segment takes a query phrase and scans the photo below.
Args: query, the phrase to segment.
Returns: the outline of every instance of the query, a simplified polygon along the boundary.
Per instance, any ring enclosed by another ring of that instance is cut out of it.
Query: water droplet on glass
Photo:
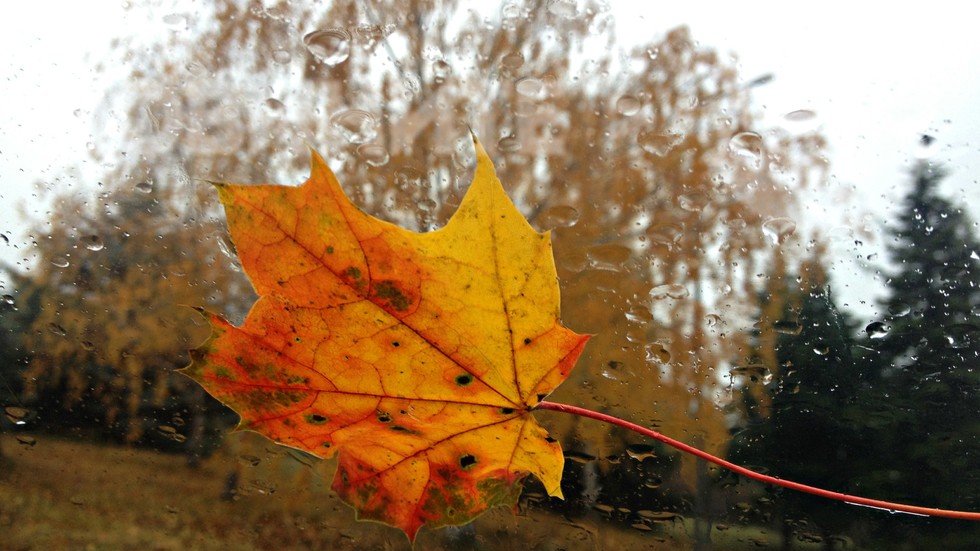
[[[58,336],[67,336],[67,331],[63,327],[56,323],[49,323],[48,328],[50,332]]]
[[[578,14],[578,9],[574,0],[553,0],[547,5],[547,10],[552,14],[565,18],[575,18]]]
[[[611,243],[591,247],[587,252],[592,267],[597,269],[618,270],[630,259],[632,252],[630,248],[619,244]]]
[[[911,312],[910,306],[904,303],[896,303],[898,304],[891,305],[888,310],[890,315],[896,317],[903,317],[907,315]]]
[[[816,114],[813,110],[801,109],[792,111],[784,115],[785,120],[792,122],[803,122],[810,121],[816,118]]]
[[[416,189],[422,187],[422,183],[423,175],[422,171],[417,168],[410,166],[405,166],[395,171],[395,184],[398,189],[405,190]]]
[[[535,99],[543,99],[545,96],[545,85],[543,81],[539,79],[531,77],[525,77],[516,82],[516,91],[523,96]]]
[[[502,75],[506,77],[512,77],[516,75],[518,71],[525,63],[525,59],[522,53],[518,52],[512,52],[507,54],[501,58],[500,66]]]
[[[80,343],[83,349],[87,351],[91,351],[95,349],[95,346],[93,342],[85,340]]]
[[[443,83],[451,75],[452,71],[451,65],[443,59],[439,59],[434,62],[432,66],[433,77],[434,83]]]
[[[631,116],[637,113],[641,109],[642,105],[641,101],[637,97],[630,95],[624,95],[617,100],[616,106],[617,112],[625,116]]]
[[[177,13],[171,13],[163,16],[162,21],[166,25],[172,30],[184,30],[187,26],[187,18],[185,15]]]
[[[632,458],[638,461],[642,461],[648,458],[656,458],[655,450],[653,446],[649,444],[637,443],[639,444],[631,444],[626,446],[627,455]]]
[[[710,201],[710,200],[706,194],[698,192],[685,194],[678,196],[678,205],[682,209],[691,212],[701,212]]]
[[[719,325],[723,323],[723,319],[719,315],[715,314],[706,314],[704,317],[705,322],[708,327],[714,327]]]
[[[659,343],[652,343],[645,346],[646,354],[646,361],[649,363],[655,363],[666,364],[670,362],[671,358],[671,354]]]
[[[330,120],[334,127],[338,129],[345,139],[352,144],[359,144],[366,143],[374,139],[377,135],[377,124],[375,118],[369,113],[365,111],[357,109],[353,109],[340,112],[332,116]]]
[[[16,438],[17,442],[28,447],[32,447],[36,445],[37,441],[34,437],[23,435],[17,435]]]
[[[28,409],[14,406],[7,406],[4,410],[8,420],[16,425],[22,425],[26,424],[26,419],[30,412]]]
[[[732,137],[729,143],[729,150],[737,156],[746,159],[753,168],[760,168],[763,155],[763,139],[758,133],[746,131],[738,133]]]
[[[678,284],[665,284],[663,285],[657,286],[650,290],[650,297],[654,300],[662,300],[667,298],[676,299],[686,299],[689,295],[689,290],[684,285]]]
[[[579,218],[579,213],[574,207],[564,205],[550,207],[543,211],[537,220],[539,227],[546,230],[553,229],[559,227],[570,227],[575,225]]]
[[[51,264],[57,267],[62,268],[67,268],[70,264],[69,260],[65,257],[59,256],[55,257],[51,260]]]
[[[788,238],[794,234],[796,227],[796,222],[789,218],[781,217],[767,219],[762,226],[763,234],[769,238],[773,245],[782,245]]]
[[[750,382],[768,384],[771,380],[771,372],[765,365],[754,363],[746,365],[733,367],[729,372],[730,377],[745,377]]]
[[[153,190],[153,184],[149,182],[141,182],[135,185],[135,190],[141,193],[150,194]]]
[[[886,336],[890,329],[891,328],[884,323],[879,321],[875,321],[866,326],[865,330],[869,338],[874,339],[880,339]]]
[[[933,136],[926,134],[921,135],[918,143],[918,147],[915,152],[916,159],[927,159],[931,157],[935,154],[938,142]]]
[[[680,135],[672,133],[664,134],[657,131],[648,130],[637,133],[637,144],[646,152],[659,156],[664,156],[680,143],[681,139]]]
[[[363,144],[357,147],[356,152],[358,156],[365,161],[365,163],[371,166],[377,167],[385,165],[389,162],[390,157],[386,149],[381,145],[371,143],[373,144]]]
[[[276,49],[272,54],[272,60],[279,64],[285,65],[290,63],[292,59],[292,55],[288,50],[284,49]]]
[[[323,64],[330,66],[335,66],[347,60],[350,54],[350,35],[343,29],[336,28],[332,29],[315,31],[304,36],[303,40],[307,48],[314,57]]]
[[[802,331],[802,325],[796,321],[788,320],[778,320],[773,323],[773,329],[778,333],[789,335],[800,335]]]
[[[104,243],[101,238],[97,235],[89,235],[82,238],[81,241],[86,249],[93,251],[101,251],[104,247]]]
[[[3,295],[1,301],[2,299],[2,302],[8,305],[12,305],[14,304],[14,300],[13,296],[8,294],[9,295]]]
[[[564,457],[569,460],[578,463],[584,464],[597,460],[596,456],[584,452],[573,450],[565,450],[563,453]]]
[[[279,100],[275,98],[268,98],[262,103],[266,113],[272,116],[281,116],[285,111],[285,105]]]
[[[813,348],[814,353],[820,356],[828,355],[830,351],[830,347],[825,344],[819,344]]]
[[[520,150],[522,146],[520,141],[516,137],[512,136],[505,136],[498,141],[497,146],[498,150],[505,152],[515,152]]]

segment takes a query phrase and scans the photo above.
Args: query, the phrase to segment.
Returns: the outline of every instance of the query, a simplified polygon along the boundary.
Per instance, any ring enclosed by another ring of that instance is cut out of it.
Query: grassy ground
[[[398,531],[375,523],[355,522],[353,512],[328,491],[334,465],[324,462],[311,464],[294,459],[288,452],[253,435],[231,435],[223,451],[196,468],[188,467],[180,456],[39,437],[32,446],[1,434],[4,459],[0,460],[0,550],[128,550],[165,550],[368,549],[409,550],[408,540]],[[625,528],[601,521],[601,515],[573,522],[542,512],[515,516],[508,510],[495,510],[474,523],[475,530],[422,531],[415,549],[519,549],[531,551],[614,549],[618,551],[691,548],[691,521],[651,524],[641,530]],[[777,534],[753,527],[739,526],[712,530],[713,549],[779,549],[781,542]],[[232,500],[222,499],[228,474],[239,471],[239,492]],[[794,549],[817,549],[817,545],[796,542]]]

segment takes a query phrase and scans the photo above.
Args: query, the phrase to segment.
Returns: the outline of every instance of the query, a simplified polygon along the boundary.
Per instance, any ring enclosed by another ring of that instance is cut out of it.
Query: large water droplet
[[[372,143],[359,145],[356,151],[357,155],[366,162],[365,163],[371,166],[378,167],[387,164],[390,158],[386,149],[382,145]]]
[[[334,127],[338,129],[345,139],[352,144],[359,144],[366,143],[374,139],[377,135],[377,124],[375,118],[369,113],[365,111],[357,109],[353,109],[340,112],[332,116],[330,120]]]
[[[674,299],[686,299],[689,295],[689,290],[684,285],[678,284],[666,284],[655,287],[649,291],[650,297],[654,300],[661,300],[669,298]]]
[[[803,327],[799,322],[791,320],[778,320],[773,323],[773,329],[778,333],[796,336],[801,334]]]
[[[589,249],[587,254],[591,262],[592,267],[597,269],[618,270],[630,259],[632,252],[630,248],[619,244],[611,243],[594,246]]]
[[[765,221],[762,226],[762,230],[764,235],[769,238],[773,245],[782,245],[788,238],[794,234],[796,227],[796,222],[790,218],[782,217],[771,218]]]
[[[896,317],[903,317],[907,315],[912,311],[909,305],[904,303],[896,303],[896,304],[889,306],[889,315]]]
[[[631,444],[626,446],[627,455],[638,461],[642,461],[648,458],[656,458],[655,449],[651,444],[637,443],[639,444]]]
[[[631,116],[637,113],[641,109],[642,105],[641,101],[637,97],[630,95],[623,95],[617,101],[616,106],[617,112],[625,116]]]
[[[745,159],[749,162],[749,166],[755,168],[760,168],[763,156],[763,139],[758,133],[746,131],[734,135],[729,142],[729,150],[737,156]]]
[[[520,150],[522,146],[521,142],[514,136],[505,136],[498,141],[497,146],[498,150],[504,152],[515,152]]]
[[[435,83],[442,83],[452,74],[452,68],[450,64],[443,59],[438,59],[432,64],[433,79]]]
[[[539,227],[547,230],[559,227],[570,227],[576,224],[579,218],[579,213],[575,208],[565,205],[560,205],[547,208],[542,212],[537,221]]]
[[[765,365],[757,363],[733,367],[729,372],[730,378],[741,377],[745,377],[749,382],[766,384],[771,381],[771,372]]]
[[[645,358],[648,363],[653,363],[666,364],[670,362],[671,358],[670,352],[660,343],[652,343],[645,346],[646,353]]]
[[[546,87],[543,81],[537,78],[527,77],[519,80],[516,84],[516,89],[518,93],[526,97],[540,100],[545,98]]]
[[[285,65],[290,63],[292,59],[292,55],[288,50],[284,49],[278,49],[272,52],[272,57],[273,61],[279,64]]]
[[[4,303],[9,305],[13,305],[15,301],[12,295],[6,294],[8,295],[3,295],[0,299]]]
[[[271,116],[280,117],[285,111],[285,105],[279,100],[275,98],[267,98],[263,103],[264,111]]]
[[[307,48],[316,59],[326,65],[335,66],[347,60],[350,54],[350,35],[343,29],[336,28],[332,29],[315,31],[304,36],[303,40]]]
[[[664,156],[680,143],[682,139],[680,135],[672,133],[664,134],[660,132],[651,130],[642,131],[637,134],[637,143],[644,151],[659,156]]]
[[[865,330],[869,338],[876,339],[884,338],[888,334],[890,327],[884,323],[879,321],[875,321],[866,326]]]
[[[141,182],[134,185],[135,190],[141,193],[147,194],[152,193],[153,189],[153,184],[150,182]]]
[[[522,53],[518,52],[512,52],[502,57],[500,63],[500,68],[502,76],[511,78],[517,75],[519,70],[525,63],[525,59]]]
[[[578,9],[574,0],[551,0],[548,4],[547,9],[550,13],[560,17],[569,19],[574,18],[578,15]]]
[[[86,249],[93,251],[101,251],[104,247],[104,243],[102,239],[97,235],[89,235],[84,237],[80,240]]]
[[[16,425],[21,425],[26,424],[26,419],[30,413],[29,409],[15,406],[7,406],[4,410],[8,420]]]
[[[710,201],[709,197],[705,194],[700,192],[695,192],[693,193],[683,194],[678,197],[678,205],[682,209],[691,212],[701,212]]]

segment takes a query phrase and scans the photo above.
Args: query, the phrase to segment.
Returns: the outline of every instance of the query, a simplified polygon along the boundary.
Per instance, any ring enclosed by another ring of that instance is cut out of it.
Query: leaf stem
[[[851,504],[880,509],[893,513],[899,512],[925,516],[980,521],[980,512],[969,512],[923,507],[890,502],[835,492],[759,473],[717,457],[699,449],[673,439],[655,431],[616,417],[579,407],[554,402],[542,401],[534,409],[550,410],[567,413],[597,420],[624,428],[659,441],[681,451],[718,465],[743,476],[769,484]]]

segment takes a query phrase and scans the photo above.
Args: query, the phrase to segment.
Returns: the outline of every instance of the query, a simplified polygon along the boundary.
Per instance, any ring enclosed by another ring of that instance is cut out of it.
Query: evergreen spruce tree
[[[980,509],[980,334],[980,249],[976,225],[961,208],[940,195],[937,188],[947,173],[942,168],[923,160],[912,168],[912,188],[904,199],[889,251],[893,270],[888,281],[890,295],[885,303],[889,316],[885,321],[888,332],[877,348],[890,373],[891,400],[897,405],[893,477],[909,501],[941,507],[974,510]]]

